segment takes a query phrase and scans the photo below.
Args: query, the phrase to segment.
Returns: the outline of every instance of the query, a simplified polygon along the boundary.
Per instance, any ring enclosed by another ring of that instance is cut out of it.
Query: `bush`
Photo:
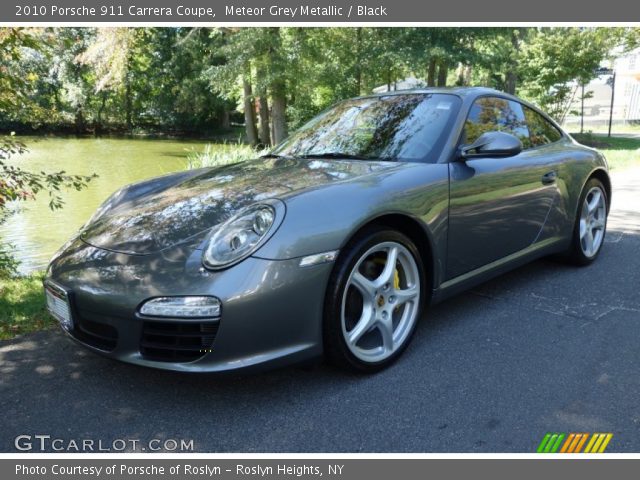
[[[16,274],[19,263],[12,255],[13,246],[9,244],[0,244],[0,279],[5,278],[12,276]]]
[[[215,145],[207,144],[202,152],[190,152],[188,156],[189,166],[190,169],[219,166],[237,163],[256,158],[267,153],[269,149],[257,149],[248,145],[242,144],[231,144]]]

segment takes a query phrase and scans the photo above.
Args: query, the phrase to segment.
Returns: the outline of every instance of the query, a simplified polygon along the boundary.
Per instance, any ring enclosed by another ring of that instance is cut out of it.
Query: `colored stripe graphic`
[[[558,434],[558,435],[557,439],[552,448],[551,448],[549,453],[556,453],[558,449],[559,449],[563,439],[564,439],[566,435],[563,432],[562,434]]]
[[[565,437],[567,435],[563,433],[547,433],[544,437],[537,449],[537,453],[556,453],[562,443],[562,441]]]
[[[579,453],[587,438],[589,434],[581,433],[571,433],[568,437],[560,452],[561,453]]]
[[[602,444],[598,452],[599,453],[603,453],[611,440],[613,436],[613,434],[611,433],[607,433],[605,439]]]
[[[574,448],[576,448],[576,445],[580,439],[580,434],[572,433],[570,433],[560,451],[560,453],[572,453]]]
[[[610,433],[597,433],[593,434],[592,438],[589,442],[586,449],[585,449],[584,453],[603,453],[611,440],[613,435]]]
[[[575,449],[573,453],[580,453],[586,441],[590,434],[584,433],[583,432],[582,437]]]
[[[584,453],[591,453],[591,451],[597,440],[599,436],[598,434],[593,434],[586,447],[584,451]]]
[[[551,436],[550,432],[549,434],[548,432],[543,438],[537,449],[537,453],[544,453],[544,449]]]
[[[606,449],[613,436],[613,433],[596,433],[592,434],[586,433],[546,433],[537,449],[537,453],[603,453]],[[582,450],[586,442],[586,448]]]
[[[593,435],[597,435],[597,439],[589,453],[597,453],[605,436],[607,436],[604,434],[595,434]]]
[[[569,446],[574,446],[577,441],[576,437],[578,436],[572,432],[567,438],[561,450],[560,449],[560,453],[567,453],[567,452],[572,450]]]

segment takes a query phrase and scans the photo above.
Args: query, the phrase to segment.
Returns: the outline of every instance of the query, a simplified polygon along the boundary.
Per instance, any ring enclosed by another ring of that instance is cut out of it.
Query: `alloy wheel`
[[[366,251],[358,260],[352,270],[343,292],[341,310],[341,325],[345,342],[351,353],[363,362],[376,363],[386,359],[403,346],[411,333],[419,312],[421,290],[419,269],[415,259],[409,250],[400,243],[390,241],[377,244]]]
[[[602,190],[598,186],[594,186],[588,192],[584,199],[581,212],[579,224],[580,247],[583,253],[586,257],[591,258],[597,254],[603,242],[606,224],[606,205],[605,196]]]

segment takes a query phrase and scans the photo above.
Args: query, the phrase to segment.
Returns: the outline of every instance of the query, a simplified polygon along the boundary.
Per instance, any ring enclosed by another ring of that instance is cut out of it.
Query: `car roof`
[[[550,119],[548,115],[537,106],[523,99],[509,93],[491,88],[478,86],[468,86],[464,87],[459,86],[455,87],[430,87],[374,93],[356,98],[379,98],[397,95],[418,94],[432,94],[436,93],[445,94],[452,94],[457,96],[464,100],[469,99],[472,101],[481,96],[496,96],[519,102]],[[556,121],[551,119],[553,123],[558,126]]]
[[[467,97],[471,96],[475,97],[489,94],[515,98],[513,96],[501,91],[492,88],[475,86],[469,87],[459,87],[429,87],[381,92],[363,96],[363,98],[372,97],[384,97],[393,95],[416,94],[441,93],[457,95],[461,97]]]
[[[419,94],[432,94],[436,93],[445,94],[452,94],[458,96],[464,101],[472,102],[478,97],[490,95],[504,98],[518,102],[532,109],[541,115],[551,123],[565,136],[568,136],[559,124],[545,112],[535,105],[525,100],[508,93],[491,88],[479,86],[457,86],[453,87],[429,87],[374,93],[356,98],[367,98],[386,97],[396,95]]]

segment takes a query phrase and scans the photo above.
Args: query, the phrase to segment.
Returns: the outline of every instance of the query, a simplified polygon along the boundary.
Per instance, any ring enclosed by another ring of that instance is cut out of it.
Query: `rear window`
[[[547,144],[553,143],[561,139],[562,135],[558,129],[540,114],[528,107],[523,106],[525,116],[529,132],[528,142],[526,144],[523,140],[523,146],[526,148],[532,148]]]

